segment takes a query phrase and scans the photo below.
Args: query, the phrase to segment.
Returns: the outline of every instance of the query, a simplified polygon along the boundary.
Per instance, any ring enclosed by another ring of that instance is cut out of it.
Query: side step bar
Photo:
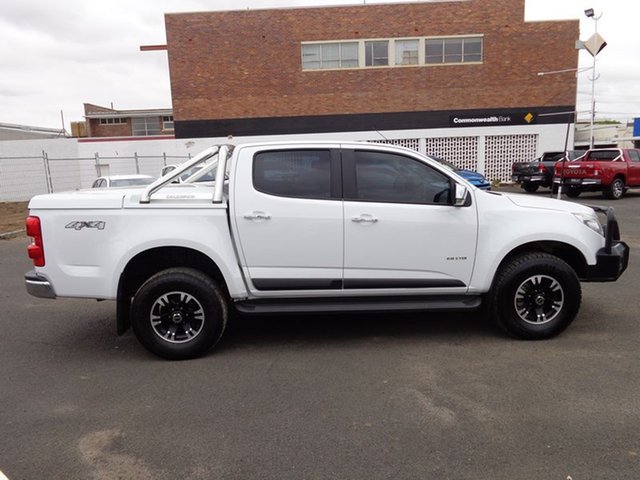
[[[481,304],[481,297],[477,295],[458,295],[452,296],[391,297],[387,299],[379,297],[308,298],[288,299],[260,299],[239,301],[233,304],[239,312],[246,314],[291,314],[377,312],[434,311],[458,311],[473,310],[479,308]]]

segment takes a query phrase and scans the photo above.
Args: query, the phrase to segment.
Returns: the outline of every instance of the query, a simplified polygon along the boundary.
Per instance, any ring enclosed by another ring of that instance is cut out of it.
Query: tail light
[[[544,164],[540,163],[538,166],[538,169],[540,173],[542,173],[546,172],[546,168]]]
[[[29,216],[26,220],[26,232],[29,237],[32,237],[32,243],[27,248],[27,252],[30,259],[32,259],[34,266],[41,267],[45,265],[45,260],[42,235],[41,224],[39,217],[33,216]]]

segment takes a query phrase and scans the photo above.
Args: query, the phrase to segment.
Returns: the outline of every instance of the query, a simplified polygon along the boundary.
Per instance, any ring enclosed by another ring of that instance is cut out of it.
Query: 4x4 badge
[[[104,230],[105,226],[106,226],[106,222],[102,221],[74,221],[66,225],[65,228],[68,229],[80,230],[84,228],[89,228],[93,229]]]

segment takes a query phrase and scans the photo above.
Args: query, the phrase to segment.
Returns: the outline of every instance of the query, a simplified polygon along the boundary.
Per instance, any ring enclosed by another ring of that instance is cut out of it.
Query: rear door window
[[[636,150],[629,150],[628,152],[630,160],[634,162],[640,162],[640,153]]]
[[[588,153],[586,160],[595,161],[612,161],[617,159],[620,155],[620,150],[595,150]]]
[[[261,152],[255,155],[253,166],[253,183],[256,190],[267,194],[279,196],[316,199],[330,199],[332,195],[332,150],[285,150]]]

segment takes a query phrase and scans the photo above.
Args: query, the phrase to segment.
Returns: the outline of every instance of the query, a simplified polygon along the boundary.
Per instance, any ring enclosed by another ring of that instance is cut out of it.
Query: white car
[[[192,176],[201,171],[203,171],[202,177],[201,175],[194,181],[201,182],[211,182],[215,181],[215,171],[210,171],[204,172],[204,167],[200,165],[187,170],[186,172],[174,179],[173,183],[182,183],[186,181]],[[164,176],[178,168],[178,165],[172,165],[168,165],[162,168],[161,172],[160,177],[164,177]]]
[[[132,175],[121,175],[103,176],[96,179],[93,183],[91,188],[108,188],[115,187],[138,186],[151,184],[156,179],[153,177],[148,175],[134,174]]]

